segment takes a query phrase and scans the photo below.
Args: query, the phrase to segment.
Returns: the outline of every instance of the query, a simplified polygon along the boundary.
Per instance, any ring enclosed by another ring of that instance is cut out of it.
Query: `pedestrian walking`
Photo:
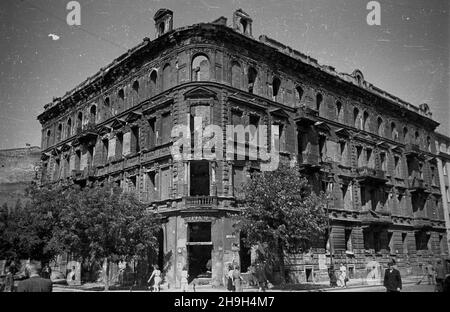
[[[233,274],[233,284],[236,292],[242,292],[242,279],[239,265],[237,265],[234,267]]]
[[[328,270],[328,274],[330,281],[330,287],[332,287],[333,288],[338,286],[337,284],[337,280],[334,268],[334,266],[330,266],[330,268]]]
[[[446,272],[441,260],[438,260],[437,263],[436,272],[436,276],[435,281],[436,279],[436,284],[435,291],[438,292],[443,292],[444,290],[444,283]]]
[[[181,273],[181,291],[183,292],[187,292],[188,290],[188,270],[186,265],[184,265],[184,266]]]
[[[3,291],[6,292],[13,292],[14,290],[14,279],[13,274],[11,268],[12,267],[7,267],[6,270],[5,282],[5,286]]]
[[[41,272],[41,277],[45,278],[46,279],[51,279],[51,273],[52,271],[48,263],[46,263],[43,268]]]
[[[153,278],[154,280],[153,292],[159,292],[160,290],[160,285],[162,280],[161,275],[161,271],[160,271],[158,266],[156,265],[155,264],[154,269],[148,281],[149,284]]]
[[[433,266],[431,262],[430,261],[426,267],[426,272],[428,281],[428,285],[434,285],[435,283],[435,271]]]
[[[40,264],[32,260],[26,268],[26,272],[29,278],[20,282],[18,286],[18,292],[52,292],[52,284],[51,280],[43,278],[39,276],[40,268]]]
[[[235,291],[233,280],[233,268],[232,264],[230,264],[228,265],[227,280],[227,290],[231,292]]]
[[[262,263],[258,263],[256,269],[256,275],[258,283],[258,291],[261,292],[265,292],[267,288],[267,286],[269,282],[266,275],[265,270],[264,264]]]
[[[340,285],[342,288],[347,287],[346,284],[348,280],[347,276],[347,272],[346,267],[342,262],[339,271],[340,269],[340,275],[339,277]]]
[[[395,262],[396,261],[392,260],[388,263],[388,268],[385,272],[384,281],[384,288],[385,286],[387,292],[399,292],[402,288],[402,282],[400,272],[396,269],[394,268]]]
[[[74,281],[75,283],[76,277],[76,267],[74,266],[72,266],[72,268],[68,274],[67,273],[67,277],[66,279],[68,284],[71,285]]]

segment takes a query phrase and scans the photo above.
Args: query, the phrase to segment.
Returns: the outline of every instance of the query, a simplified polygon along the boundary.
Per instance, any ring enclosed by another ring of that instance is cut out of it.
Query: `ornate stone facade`
[[[248,252],[241,245],[228,213],[236,211],[234,186],[246,180],[251,171],[260,169],[261,161],[237,160],[212,160],[174,161],[171,152],[172,143],[171,128],[176,125],[192,126],[192,118],[201,116],[206,123],[224,127],[231,124],[280,126],[279,146],[281,162],[297,161],[316,191],[330,190],[331,241],[318,242],[310,251],[293,251],[289,269],[292,278],[299,281],[327,279],[326,267],[330,261],[330,250],[334,255],[334,261],[347,263],[351,277],[368,275],[367,265],[375,261],[382,265],[394,256],[404,274],[421,273],[421,264],[449,253],[446,245],[441,242],[445,227],[434,140],[436,125],[426,104],[417,107],[391,95],[367,82],[359,69],[350,74],[337,73],[332,67],[319,65],[316,60],[265,36],[255,39],[252,34],[252,19],[242,10],[235,11],[232,27],[228,27],[226,18],[173,30],[173,12],[161,9],[155,16],[157,38],[153,41],[148,38],[61,98],[55,99],[38,118],[42,125],[42,152],[43,183],[56,183],[62,179],[69,179],[84,186],[90,182],[114,181],[129,191],[134,191],[150,209],[165,214],[160,261],[170,287],[179,287],[183,265],[188,265],[191,276],[211,278],[213,285],[221,284],[226,263],[240,260],[244,271],[250,260]]]
[[[450,250],[450,173],[450,137],[444,135],[436,132],[436,150],[438,154],[437,160],[439,176],[439,183],[441,187],[442,200],[443,204],[443,208],[446,225],[447,233],[447,246]]]

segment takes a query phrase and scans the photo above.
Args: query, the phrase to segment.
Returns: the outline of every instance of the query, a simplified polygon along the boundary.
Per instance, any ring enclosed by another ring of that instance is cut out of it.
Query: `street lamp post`
[[[330,266],[333,267],[333,245],[331,231],[330,219],[329,210],[329,202],[332,197],[333,186],[333,182],[329,182],[328,187],[328,192],[326,200],[327,223],[328,232],[328,236],[330,248]]]

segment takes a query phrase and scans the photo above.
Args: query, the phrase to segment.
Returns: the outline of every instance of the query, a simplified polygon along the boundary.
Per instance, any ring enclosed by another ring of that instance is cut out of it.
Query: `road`
[[[415,284],[407,284],[403,285],[402,293],[403,292],[434,292],[435,287],[434,285],[422,284],[418,285],[414,283]],[[329,292],[386,292],[385,288],[381,286],[375,286],[371,287],[352,288],[333,290]]]

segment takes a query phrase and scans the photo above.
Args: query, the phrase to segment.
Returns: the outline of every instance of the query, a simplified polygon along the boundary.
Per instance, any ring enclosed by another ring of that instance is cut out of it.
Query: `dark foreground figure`
[[[26,269],[29,278],[20,282],[18,286],[17,292],[52,292],[52,283],[50,279],[43,278],[39,276],[40,268],[40,264],[37,262],[31,262]]]

